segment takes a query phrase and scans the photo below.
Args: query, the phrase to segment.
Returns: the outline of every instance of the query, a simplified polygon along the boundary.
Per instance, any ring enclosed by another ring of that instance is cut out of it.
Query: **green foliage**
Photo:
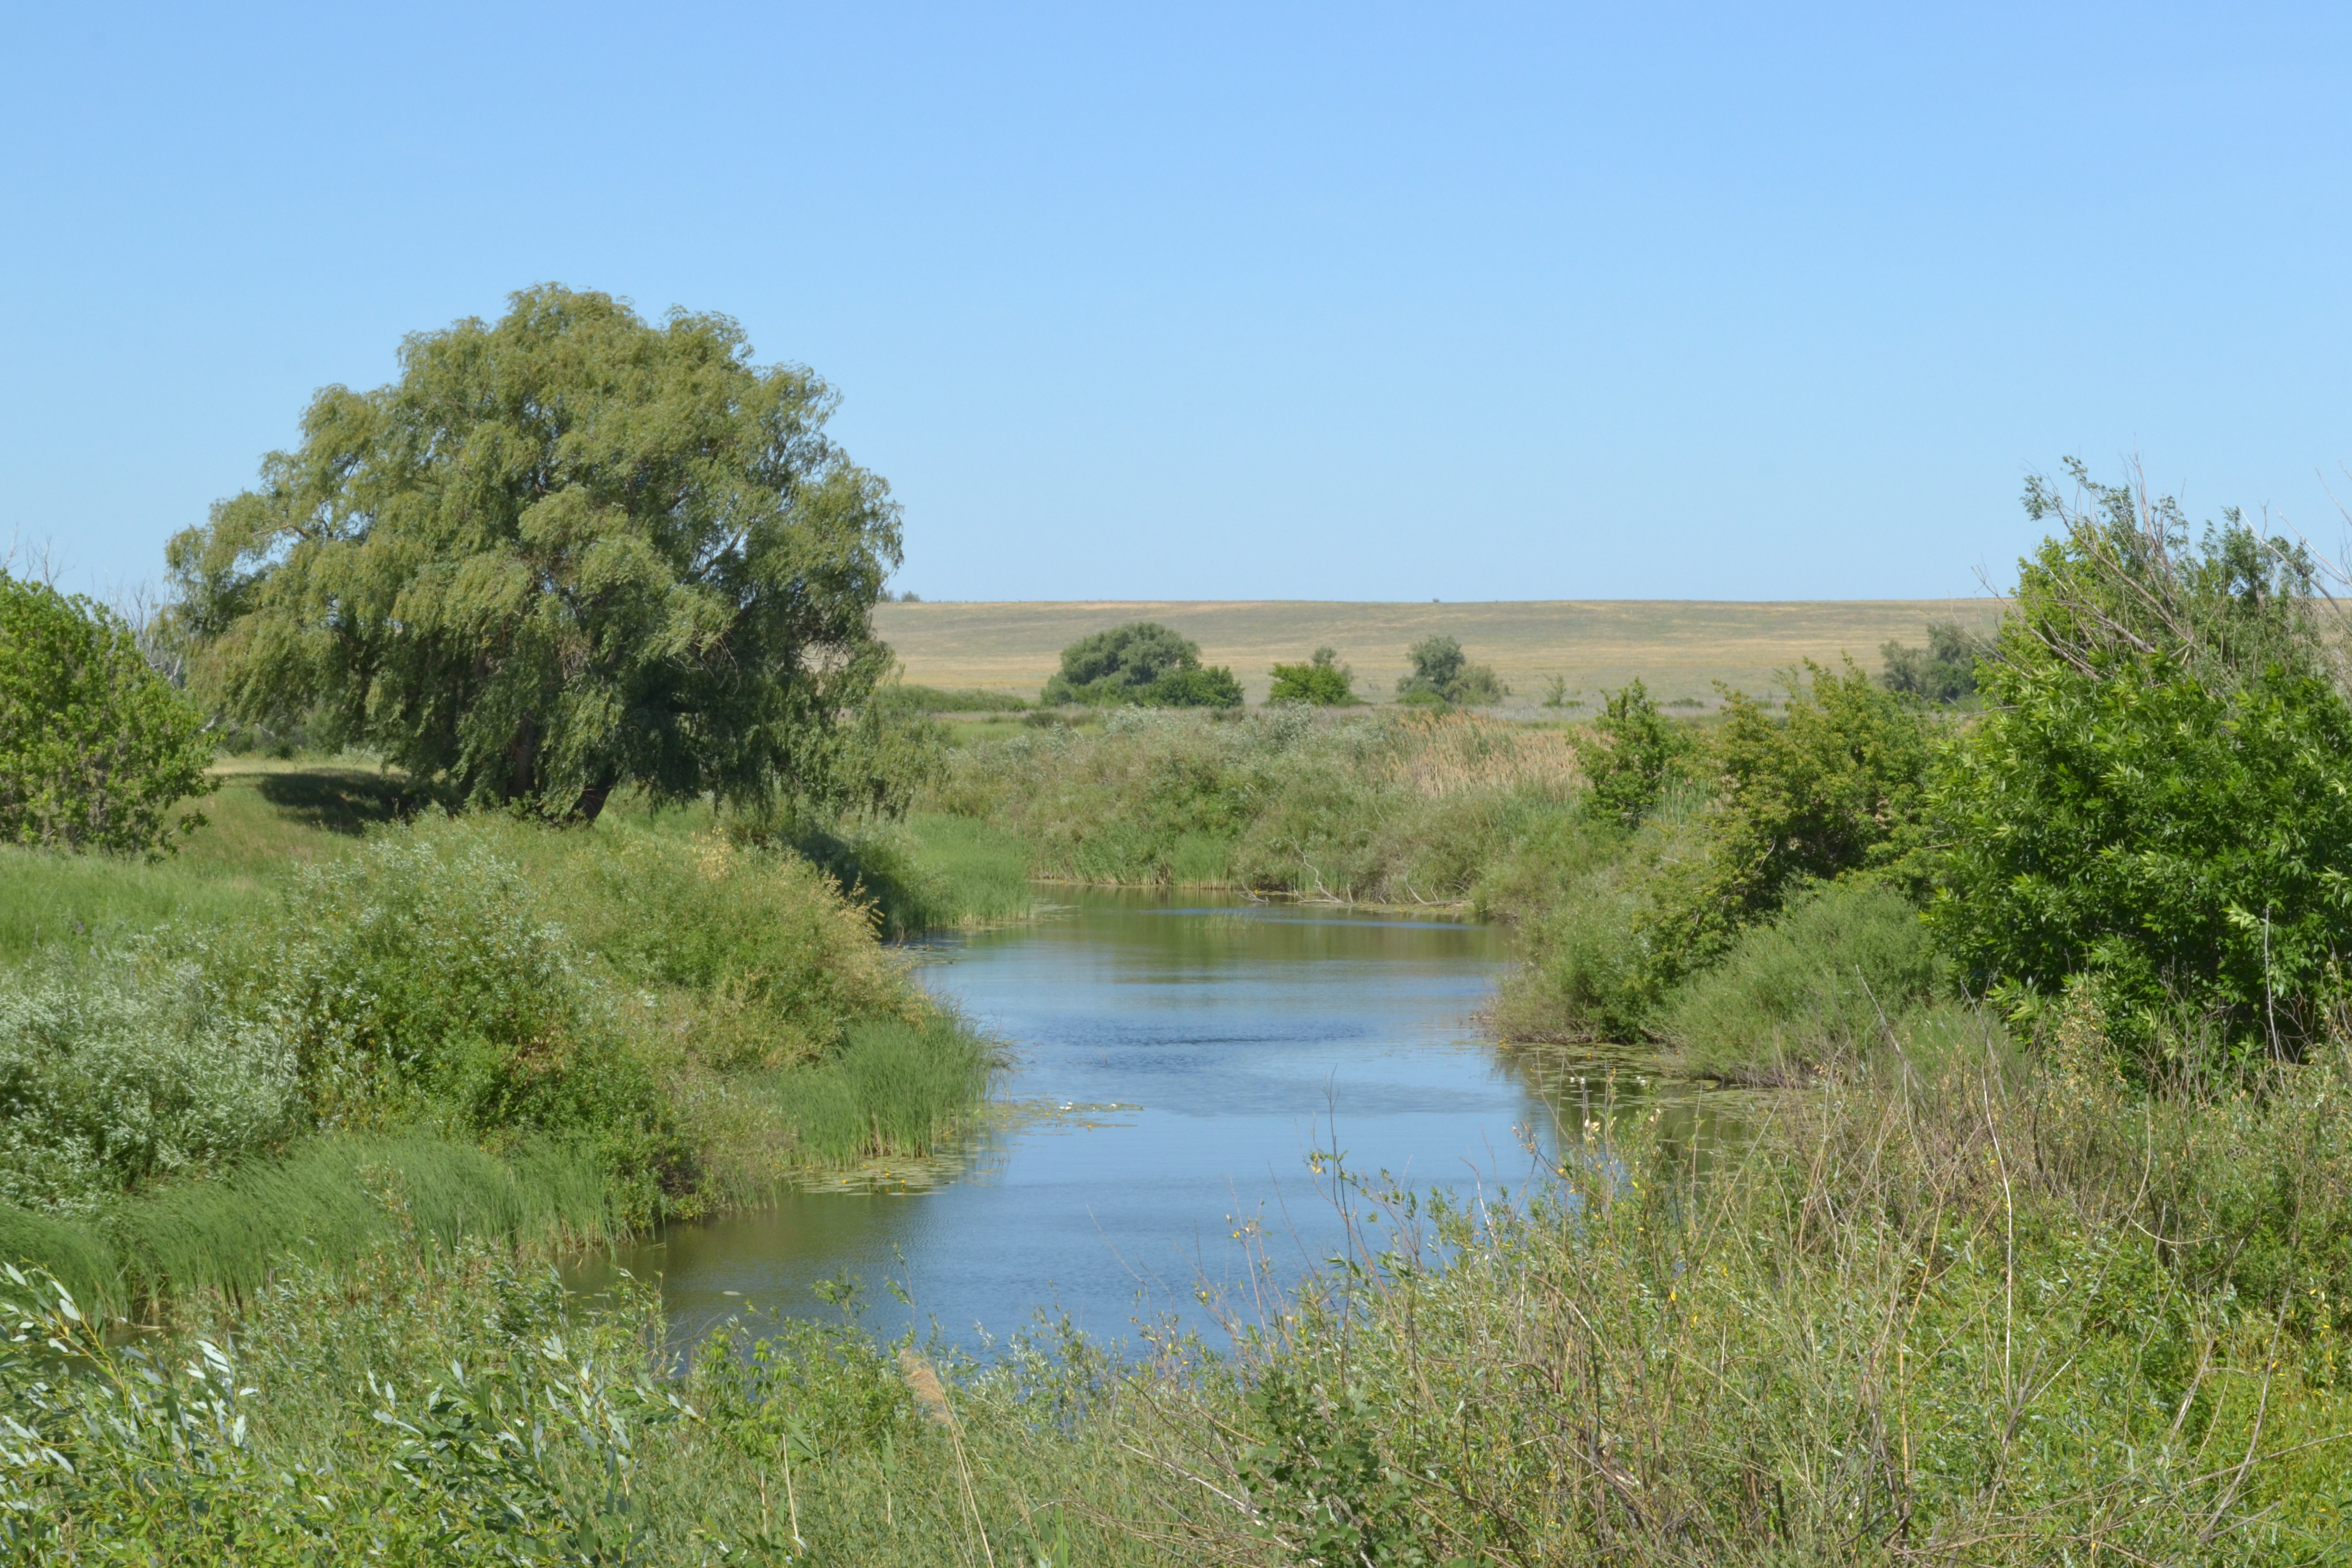
[[[1906,646],[1889,639],[1881,648],[1885,666],[1879,679],[1888,690],[1936,704],[1954,704],[1973,696],[1979,689],[1978,662],[1988,650],[1981,639],[1969,634],[1955,623],[1930,623],[1927,628],[1928,642],[1925,647]]]
[[[895,682],[877,687],[873,695],[872,705],[881,708],[898,708],[919,713],[1022,712],[1032,707],[1027,700],[1007,693],[978,689],[946,689],[919,684]]]
[[[1842,672],[1808,663],[1809,681],[1793,681],[1782,713],[1777,718],[1742,693],[1726,693],[1723,723],[1713,738],[1709,762],[1717,772],[1716,801],[1706,821],[1706,856],[1685,865],[1648,918],[1659,960],[1669,977],[1708,962],[1738,929],[1774,912],[1790,894],[1808,884],[1891,863],[1904,851],[1922,805],[1930,737],[1921,716],[1847,661]]]
[[[205,771],[213,752],[200,712],[150,668],[131,628],[104,606],[0,573],[0,842],[79,850],[162,852],[205,820],[200,811],[171,815],[176,803],[214,788]]]
[[[845,1165],[870,1158],[926,1157],[942,1150],[969,1124],[971,1107],[983,1093],[993,1059],[986,1044],[950,1016],[936,1015],[919,1023],[879,1019],[853,1026],[843,1046],[817,1069],[790,1084],[789,1108],[802,1148],[818,1162]]]
[[[277,1030],[227,1008],[197,963],[142,943],[76,963],[55,952],[25,967],[0,971],[0,1202],[26,1209],[90,1211],[103,1195],[162,1179],[217,1174],[242,1157],[285,1142],[305,1121],[292,1052]]]
[[[1595,743],[1580,746],[1579,752],[1597,808],[1631,826],[1639,823],[1654,807],[1693,749],[1686,733],[1664,719],[1639,679],[1618,691],[1605,694],[1604,710],[1592,725]]]
[[[1060,668],[1045,684],[1039,700],[1046,706],[1077,703],[1108,704],[1138,700],[1137,694],[1172,672],[1199,667],[1199,646],[1157,622],[1132,622],[1081,637],[1063,649]]]
[[[1459,641],[1451,636],[1434,635],[1412,645],[1408,651],[1412,671],[1399,679],[1396,689],[1399,700],[1410,703],[1442,703],[1458,706],[1492,705],[1508,694],[1508,688],[1498,680],[1490,666],[1470,664]]]
[[[1616,695],[1622,727],[1607,746],[1590,741],[1580,750],[1596,784],[1586,800],[1591,820],[1636,830],[1600,855],[1580,847],[1549,889],[1525,899],[1526,964],[1505,983],[1499,1013],[1514,1037],[1626,1040],[1668,1033],[1677,990],[1719,960],[1743,931],[1807,889],[1862,870],[1897,866],[1915,841],[1930,740],[1921,714],[1848,665],[1842,673],[1812,667],[1778,717],[1741,694],[1728,694],[1724,722],[1688,763],[1656,758],[1673,733],[1636,686]],[[1675,776],[1685,768],[1712,774],[1712,795]],[[1615,771],[1625,751],[1638,760],[1648,746],[1653,766]],[[1628,816],[1628,801],[1647,801],[1638,816]]]
[[[1717,965],[1695,978],[1675,999],[1664,1033],[1677,1045],[1685,1068],[1715,1078],[1769,1081],[1790,1072],[1848,1062],[1883,1042],[1891,1021],[1935,1000],[1942,977],[1930,937],[1915,905],[1892,888],[1850,879],[1825,886],[1794,900],[1776,919],[1744,931]]]
[[[1434,1560],[1419,1549],[1412,1508],[1412,1479],[1391,1470],[1380,1453],[1377,1408],[1363,1389],[1307,1382],[1307,1371],[1278,1363],[1265,1372],[1248,1395],[1252,1436],[1259,1439],[1244,1453],[1243,1468],[1262,1512],[1261,1528],[1287,1552],[1307,1562],[1426,1565]],[[1344,1365],[1312,1369],[1335,1379],[1346,1375]]]
[[[301,720],[473,802],[533,802],[552,814],[593,816],[615,787],[632,783],[665,801],[826,795],[834,786],[824,742],[838,712],[858,707],[888,662],[868,616],[899,551],[898,515],[881,479],[850,463],[822,434],[833,395],[805,369],[753,365],[740,329],[726,317],[677,312],[656,328],[613,298],[549,285],[520,292],[497,324],[469,321],[404,342],[399,382],[366,394],[328,387],[305,412],[301,447],[265,459],[262,486],[217,505],[208,524],[175,538],[169,554],[205,686],[234,717],[279,726]]]
[[[1194,667],[1172,670],[1139,691],[1138,700],[1145,705],[1173,708],[1238,709],[1244,705],[1244,690],[1230,668],[1225,667]]]
[[[1198,646],[1158,623],[1135,622],[1093,634],[1064,648],[1061,668],[1044,687],[1040,700],[1045,706],[1065,705],[1238,708],[1244,703],[1241,687],[1228,668],[1201,666]]]
[[[385,837],[347,860],[299,873],[291,900],[302,914],[268,957],[262,1006],[286,1034],[318,1115],[328,1125],[417,1117],[473,1136],[511,1129],[606,1140],[616,1166],[658,1174],[683,1156],[647,1063],[631,1044],[574,936],[551,919],[548,905],[518,868],[475,837],[414,832]]]
[[[1352,673],[1348,666],[1339,663],[1336,650],[1327,647],[1316,648],[1309,661],[1303,664],[1276,664],[1272,667],[1273,684],[1268,696],[1268,703],[1293,703],[1326,707],[1357,705],[1360,700],[1353,692]]]
[[[803,1099],[831,1116],[847,1083],[856,1116],[898,1114],[854,1098],[886,1080],[840,1076],[836,1059],[860,1026],[900,1023],[942,1051],[940,1082],[967,1093],[977,1041],[924,1001],[875,942],[874,912],[799,854],[730,842],[627,809],[581,833],[503,816],[422,821],[292,873],[281,896],[247,886],[224,931],[183,920],[154,936],[52,948],[0,984],[0,1207],[104,1215],[125,1193],[202,1194],[259,1178],[310,1127],[392,1131],[417,1126],[506,1152],[552,1140],[593,1162],[613,1207],[637,1222],[756,1195],[803,1165],[824,1163],[797,1130]],[[971,863],[952,876],[919,870],[901,828],[876,826],[859,852],[919,877],[926,910],[950,919],[969,886],[1027,910],[1019,849],[961,828]],[[77,864],[26,854],[34,869]],[[125,870],[176,875],[180,864]]]
[[[2151,1069],[2203,1037],[2229,1053],[2299,1053],[2325,1029],[2352,931],[2342,868],[2352,863],[2351,710],[2326,674],[2327,650],[2311,619],[2308,568],[2292,545],[2259,539],[2233,518],[2191,549],[2177,509],[2117,488],[2094,491],[2092,510],[2066,510],[2038,488],[2029,501],[2066,526],[2021,566],[2014,609],[1985,668],[1989,712],[1954,748],[1937,779],[1936,925],[1976,985],[2029,1018],[2074,984],[2088,984],[2119,1047]]]

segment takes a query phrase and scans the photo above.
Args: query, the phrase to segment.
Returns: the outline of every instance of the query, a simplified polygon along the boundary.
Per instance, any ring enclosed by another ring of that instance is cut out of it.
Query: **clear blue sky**
[[[499,310],[507,291],[542,279],[738,316],[763,357],[811,364],[843,395],[836,435],[905,504],[908,585],[928,597],[1825,597],[1970,595],[2032,540],[2015,502],[2024,474],[2073,452],[2112,472],[2132,453],[2198,512],[2268,505],[2332,548],[2345,533],[2328,489],[2352,501],[2352,12],[2344,7],[1215,5],[565,6],[11,7],[1,94],[0,538],[52,539],[73,585],[110,590],[159,575],[162,541],[247,482],[319,385],[387,381],[401,333]]]

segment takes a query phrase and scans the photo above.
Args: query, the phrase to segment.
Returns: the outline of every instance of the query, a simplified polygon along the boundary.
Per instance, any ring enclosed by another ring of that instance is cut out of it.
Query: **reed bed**
[[[1584,785],[1574,735],[1564,729],[1541,728],[1468,712],[1412,713],[1394,721],[1394,775],[1400,784],[1427,799],[1440,799],[1471,794],[1522,795],[1563,803]]]

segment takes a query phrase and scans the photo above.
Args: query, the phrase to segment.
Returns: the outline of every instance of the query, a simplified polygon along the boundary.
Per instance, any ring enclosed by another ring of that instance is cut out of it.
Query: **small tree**
[[[404,342],[399,381],[368,394],[327,387],[306,411],[300,447],[266,458],[261,487],[215,505],[209,523],[176,537],[169,550],[204,689],[236,717],[277,725],[303,719],[329,741],[363,742],[414,774],[476,802],[532,802],[551,815],[594,817],[614,787],[634,783],[663,800],[822,796],[833,789],[828,736],[842,714],[858,710],[889,658],[871,633],[870,612],[900,553],[898,512],[882,480],[853,464],[822,435],[834,395],[806,369],[753,364],[741,330],[728,318],[676,311],[656,327],[612,297],[547,286],[519,293],[495,325],[471,320]]]
[[[1270,668],[1274,679],[1268,699],[1269,703],[1286,703],[1321,706],[1351,706],[1361,700],[1354,695],[1352,672],[1347,665],[1339,663],[1336,649],[1327,647],[1317,648],[1307,664],[1276,664]]]
[[[1237,707],[1243,700],[1241,688],[1228,668],[1201,666],[1198,645],[1162,625],[1135,621],[1082,637],[1063,649],[1060,669],[1045,684],[1040,700],[1045,707],[1065,704]]]
[[[1397,695],[1401,701],[1477,706],[1499,701],[1510,689],[1500,682],[1490,666],[1470,664],[1459,641],[1451,636],[1435,635],[1413,644],[1407,652],[1413,669],[1397,682]]]
[[[118,616],[83,596],[68,597],[44,584],[22,582],[0,571],[0,840],[50,847],[155,853],[175,848],[174,837],[205,823],[200,811],[170,815],[175,803],[216,787],[205,773],[213,752],[198,710],[150,667],[133,629]]]
[[[2314,568],[2298,545],[2259,537],[2232,512],[2194,544],[2179,507],[2129,487],[2095,485],[2073,463],[2088,504],[2072,504],[2039,479],[2028,487],[2028,512],[2060,528],[2021,568],[2014,604],[1982,668],[1990,708],[1950,750],[1935,780],[1935,924],[1974,984],[2028,1019],[2052,1000],[2083,989],[2102,1013],[2108,1036],[2149,1068],[2197,1033],[2248,1052],[2294,1054],[2327,1027],[2352,942],[2345,876],[2352,850],[2352,713],[2335,676],[2332,639],[2315,621]]]
[[[1906,646],[1891,639],[1881,647],[1885,667],[1879,679],[1887,689],[1935,704],[1951,704],[1973,696],[1978,689],[1977,663],[1985,650],[1982,641],[1951,622],[1928,624],[1927,647]]]
[[[1650,812],[1693,748],[1687,734],[1664,717],[1638,678],[1618,691],[1604,694],[1604,711],[1593,721],[1591,737],[1579,745],[1579,761],[1590,783],[1594,806],[1629,827],[1639,824]]]

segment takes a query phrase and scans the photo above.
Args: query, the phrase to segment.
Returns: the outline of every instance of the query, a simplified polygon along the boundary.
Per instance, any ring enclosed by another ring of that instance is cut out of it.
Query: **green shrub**
[[[0,841],[71,849],[158,852],[205,820],[200,811],[170,816],[175,803],[215,787],[205,773],[213,752],[200,712],[148,665],[129,626],[102,605],[0,574]]]
[[[680,1159],[649,1065],[629,1044],[611,994],[596,983],[586,954],[517,866],[460,829],[393,831],[342,862],[300,871],[289,898],[286,928],[256,984],[262,1005],[289,1040],[318,1114],[325,1123],[367,1125],[417,1117],[472,1135],[532,1131],[602,1141],[618,1168],[658,1176]],[[692,931],[661,933],[691,945]]]
[[[1138,691],[1136,700],[1147,706],[1236,710],[1244,705],[1244,691],[1235,675],[1226,667],[1190,667],[1171,671]]]
[[[1313,706],[1354,706],[1361,700],[1354,695],[1351,669],[1338,661],[1336,650],[1328,647],[1316,648],[1309,661],[1303,664],[1275,664],[1271,668],[1273,682],[1268,698],[1268,703],[1297,703]]]
[[[1157,622],[1133,622],[1085,637],[1066,646],[1061,655],[1061,668],[1045,684],[1039,701],[1045,706],[1067,704],[1113,704],[1139,700],[1140,692],[1175,671],[1199,668],[1199,646]]]
[[[220,1173],[241,1158],[283,1142],[305,1120],[293,1054],[275,1029],[228,1010],[195,963],[158,952],[151,942],[73,962],[55,951],[25,966],[0,971],[0,1202],[33,1210],[88,1213],[108,1196],[153,1181]]]
[[[2028,1019],[2075,985],[2086,987],[2112,1035],[2147,1069],[2181,1055],[2297,1054],[2326,1033],[2352,933],[2342,874],[2352,855],[2352,712],[2332,676],[2330,649],[2312,618],[2312,572],[2294,546],[2258,538],[2233,517],[2193,548],[2177,508],[2111,488],[2095,491],[2095,510],[2077,513],[2038,491],[2038,515],[2059,515],[2066,528],[2021,565],[2014,608],[1983,668],[1989,711],[1951,751],[1936,781],[1935,926],[1962,962],[1967,981]]]
[[[1888,690],[1932,703],[1951,704],[1973,697],[1979,687],[1978,661],[1989,650],[1982,640],[1969,634],[1955,623],[1930,623],[1927,628],[1928,642],[1925,647],[1908,647],[1889,639],[1881,648],[1885,664],[1880,680]]]
[[[1662,879],[1642,912],[1640,940],[1660,992],[1714,962],[1739,930],[1775,912],[1794,889],[1898,861],[1912,843],[1923,802],[1930,736],[1923,716],[1847,662],[1842,672],[1808,663],[1809,680],[1794,681],[1780,716],[1741,693],[1726,693],[1723,724],[1712,736],[1706,764],[1716,775],[1716,796],[1702,823],[1704,853],[1681,860]]]
[[[1441,703],[1458,706],[1489,705],[1500,701],[1510,689],[1499,681],[1490,666],[1470,664],[1458,640],[1451,636],[1434,635],[1412,645],[1407,653],[1412,670],[1399,680],[1396,690],[1399,700],[1410,703]]]
[[[1796,899],[1774,920],[1746,930],[1717,965],[1694,979],[1675,999],[1664,1029],[1690,1069],[1714,1078],[1762,1081],[1857,1056],[1882,1040],[1890,1022],[1937,994],[1938,973],[1933,944],[1915,904],[1885,886],[1848,881],[1815,889]]]
[[[1618,692],[1605,693],[1604,710],[1592,723],[1593,742],[1579,746],[1579,756],[1591,786],[1594,806],[1629,826],[1636,825],[1652,810],[1693,749],[1688,735],[1664,718],[1638,678]]]

